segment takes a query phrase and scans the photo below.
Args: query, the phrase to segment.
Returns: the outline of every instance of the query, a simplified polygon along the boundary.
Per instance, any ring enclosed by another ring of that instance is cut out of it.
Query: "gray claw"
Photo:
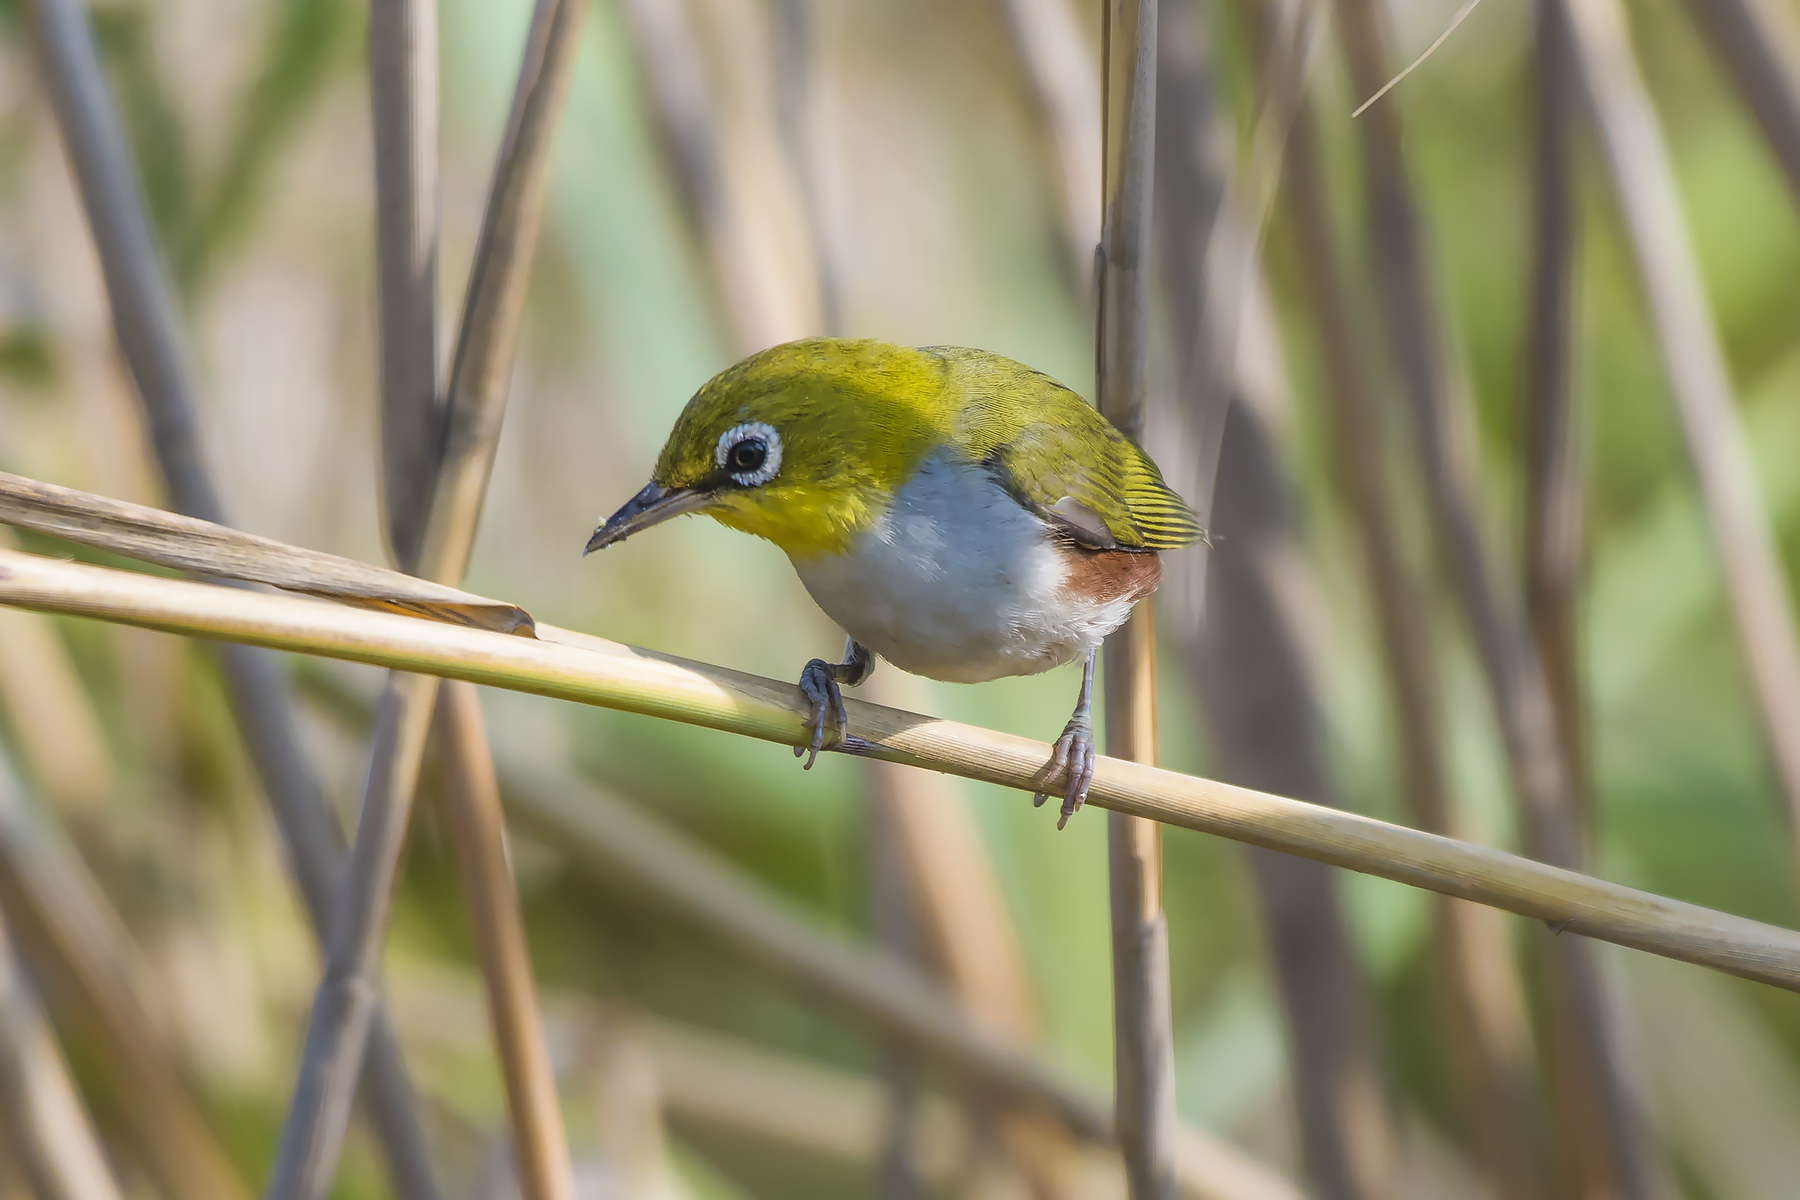
[[[828,713],[836,716],[841,738],[848,725],[840,687],[835,677],[832,665],[820,659],[813,659],[804,668],[799,683],[801,691],[813,705],[810,719],[811,737],[808,743],[794,747],[795,757],[808,756],[803,769],[810,770],[824,746],[826,719]]]
[[[1046,774],[1046,779],[1054,779],[1060,773],[1065,779],[1065,791],[1057,826],[1060,831],[1085,802],[1095,771],[1097,754],[1090,722],[1084,716],[1071,719],[1054,745],[1054,752]],[[1034,805],[1042,806],[1048,793],[1039,793],[1034,796]]]

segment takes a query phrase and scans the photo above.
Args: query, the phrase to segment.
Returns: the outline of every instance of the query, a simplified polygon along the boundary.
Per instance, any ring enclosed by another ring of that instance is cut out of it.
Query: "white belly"
[[[1082,658],[1125,621],[1133,602],[1123,599],[1098,603],[1066,592],[1062,552],[1053,542],[1044,522],[1018,504],[978,466],[933,458],[900,489],[888,511],[854,542],[848,554],[793,561],[800,579],[821,608],[860,643],[905,671],[951,682],[978,682],[1007,676],[1033,674]]]

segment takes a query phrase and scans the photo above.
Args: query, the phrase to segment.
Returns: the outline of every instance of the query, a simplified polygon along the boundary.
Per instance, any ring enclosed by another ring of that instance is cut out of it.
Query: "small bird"
[[[585,549],[591,553],[677,515],[703,512],[726,526],[767,539],[785,552],[814,601],[849,634],[843,662],[809,661],[798,684],[812,707],[807,769],[824,746],[828,717],[836,721],[835,749],[845,747],[848,728],[840,687],[866,681],[878,656],[909,672],[944,681],[969,683],[1042,672],[1079,659],[1085,663],[1078,703],[1056,746],[1045,779],[1065,782],[1059,829],[1086,799],[1096,760],[1091,713],[1095,650],[1160,580],[1159,553],[1203,538],[1198,520],[1146,454],[1076,393],[1026,365],[983,350],[942,346],[911,348],[876,341],[811,338],[761,351],[715,376],[694,395],[674,425],[646,486],[594,531]]]

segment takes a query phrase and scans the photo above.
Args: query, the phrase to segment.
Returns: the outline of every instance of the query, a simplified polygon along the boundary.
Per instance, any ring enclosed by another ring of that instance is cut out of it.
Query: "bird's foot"
[[[1065,782],[1065,791],[1057,826],[1060,831],[1085,801],[1094,775],[1097,753],[1091,721],[1085,713],[1077,713],[1068,723],[1053,747],[1053,754],[1045,776],[1047,782],[1061,774]],[[1034,794],[1033,806],[1040,806],[1045,802],[1048,792]]]
[[[809,742],[794,747],[795,757],[808,756],[803,768],[810,770],[823,747],[828,713],[835,718],[838,734],[834,748],[849,741],[847,717],[838,676],[841,667],[816,658],[806,664],[799,681],[800,690],[812,706],[809,724],[811,735]]]

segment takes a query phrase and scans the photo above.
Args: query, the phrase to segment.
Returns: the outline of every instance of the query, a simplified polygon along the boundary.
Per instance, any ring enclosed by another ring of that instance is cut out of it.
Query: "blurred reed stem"
[[[1576,66],[1594,115],[1600,142],[1722,565],[1744,659],[1788,806],[1795,838],[1796,877],[1800,879],[1800,642],[1793,599],[1737,411],[1730,375],[1688,234],[1674,175],[1654,110],[1637,72],[1623,10],[1610,0],[1567,0]]]
[[[1331,218],[1324,163],[1311,105],[1298,111],[1288,141],[1284,200],[1301,270],[1303,292],[1318,338],[1335,479],[1354,526],[1381,645],[1398,749],[1402,799],[1410,821],[1420,829],[1446,835],[1453,832],[1432,636],[1423,586],[1406,562],[1396,521],[1381,412],[1370,391],[1371,380],[1343,269],[1344,258]],[[1486,1170],[1504,1200],[1536,1200],[1546,1193],[1534,1065],[1523,991],[1503,929],[1492,911],[1440,896],[1434,909],[1432,958],[1459,1107]]]
[[[1427,249],[1402,150],[1396,92],[1370,108],[1359,120],[1375,275],[1395,368],[1411,412],[1415,446],[1442,557],[1482,664],[1507,759],[1526,852],[1548,863],[1574,869],[1581,861],[1581,833],[1573,783],[1544,670],[1517,601],[1486,546],[1478,510],[1473,434],[1465,406],[1454,393],[1440,310],[1432,289]],[[1651,1195],[1657,1170],[1651,1141],[1629,1079],[1614,1003],[1589,947],[1558,937],[1547,944],[1550,1024],[1554,1049],[1548,1059],[1558,1100],[1558,1148],[1585,1186],[1633,1200]],[[1339,25],[1355,88],[1360,95],[1373,95],[1391,75],[1383,24],[1373,0],[1338,0]]]
[[[1171,590],[1184,614],[1174,629],[1195,692],[1205,704],[1222,777],[1330,804],[1334,798],[1319,729],[1319,713],[1291,600],[1277,588],[1269,563],[1300,563],[1288,522],[1287,487],[1268,428],[1238,393],[1240,376],[1280,377],[1279,365],[1244,366],[1248,340],[1240,336],[1257,273],[1260,215],[1243,213],[1242,183],[1232,168],[1235,138],[1215,99],[1210,34],[1197,7],[1177,5],[1163,13],[1159,39],[1157,212],[1165,293],[1179,368],[1179,411],[1170,415],[1182,436],[1162,455],[1179,490],[1209,504],[1206,525],[1219,535],[1216,545],[1184,554]],[[1371,1020],[1374,1005],[1338,902],[1333,874],[1321,865],[1253,849],[1248,856],[1288,1031],[1290,1073],[1302,1154],[1309,1179],[1321,1197],[1370,1200],[1391,1194],[1395,1152]],[[1278,100],[1264,99],[1262,113],[1278,112]],[[1264,92],[1293,85],[1272,79]]]
[[[1577,596],[1582,562],[1585,483],[1580,444],[1580,421],[1574,398],[1573,339],[1574,202],[1570,134],[1576,114],[1569,29],[1561,0],[1538,0],[1536,7],[1536,78],[1533,275],[1529,310],[1523,458],[1525,471],[1524,576],[1527,612],[1549,690],[1577,805],[1592,819],[1578,662]]]
[[[539,0],[532,19],[506,131],[501,144],[473,263],[449,377],[445,439],[428,509],[420,525],[417,574],[433,582],[459,582],[468,562],[504,413],[507,386],[545,194],[554,133],[574,61],[586,0]],[[345,898],[329,938],[326,967],[311,1013],[301,1065],[268,1193],[271,1200],[319,1200],[330,1186],[347,1124],[375,995],[374,979],[438,682],[432,676],[395,674],[388,681],[372,740],[371,761],[344,890]],[[555,1159],[521,1166],[521,1176],[543,1182],[553,1197],[572,1194],[556,1105],[544,1112],[542,1084],[508,1096],[515,1120],[529,1123],[532,1133],[518,1142],[521,1156],[557,1144]],[[523,980],[494,962],[489,985],[508,994],[494,1009],[526,1021],[535,1010],[528,971]],[[534,1039],[515,1025],[501,1031],[501,1044],[514,1059],[509,1084],[542,1075],[529,1056],[544,1054],[540,1029]],[[473,768],[487,758],[485,747],[450,746],[450,758]],[[486,739],[478,724],[448,726],[455,738]],[[505,896],[485,895],[480,902],[500,907],[517,902],[509,886]],[[492,789],[485,779],[469,787]]]
[[[198,1111],[176,1066],[163,1052],[161,1035],[129,966],[137,958],[119,917],[50,817],[30,800],[6,760],[0,756],[0,905],[15,936],[29,948],[35,961],[49,969],[100,1050],[113,1103],[136,1156],[164,1195],[195,1200],[248,1200],[250,1194]]]
[[[1761,129],[1771,151],[1800,203],[1800,34],[1793,9],[1777,0],[1689,0],[1688,10],[1708,38],[1729,80],[1736,86]]]
[[[1102,51],[1102,239],[1096,262],[1098,296],[1096,373],[1099,410],[1126,435],[1142,443],[1147,370],[1155,124],[1155,84],[1158,0],[1107,0]],[[1160,828],[1152,821],[1113,811],[1107,820],[1112,931],[1117,1126],[1132,1200],[1163,1200],[1174,1195],[1175,1080],[1167,921],[1162,908]],[[1103,648],[1105,744],[1113,755],[1149,765],[1157,761],[1154,607],[1141,603]]]
[[[185,360],[176,305],[154,243],[132,167],[79,0],[31,0],[30,13],[35,52],[55,112],[98,253],[120,348],[135,382],[171,505],[185,514],[222,525],[229,523],[205,462],[198,425],[196,391]],[[333,916],[341,861],[338,832],[300,740],[282,670],[271,655],[251,647],[221,646],[217,652],[237,723],[285,841],[314,930],[322,940]],[[393,1034],[378,1013],[370,1046],[370,1114],[383,1147],[392,1183],[400,1200],[437,1200],[409,1083]]]
[[[39,1200],[120,1200],[120,1192],[51,1029],[31,989],[23,968],[0,920],[0,1126],[4,1126],[6,1148],[17,1157],[17,1163]]]

